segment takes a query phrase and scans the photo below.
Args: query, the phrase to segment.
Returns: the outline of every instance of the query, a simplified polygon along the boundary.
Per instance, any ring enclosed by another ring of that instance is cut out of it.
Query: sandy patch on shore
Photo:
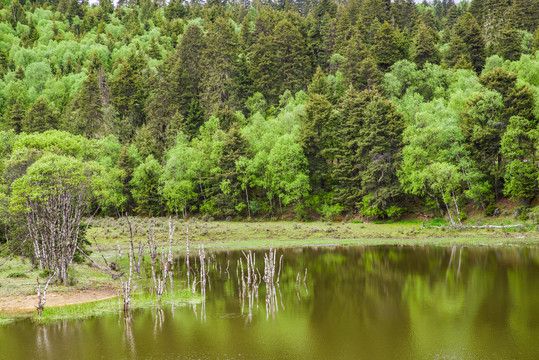
[[[118,294],[116,289],[112,288],[103,288],[101,289],[90,289],[56,293],[52,292],[48,292],[46,298],[46,306],[50,307],[77,304],[102,300],[109,298],[116,297]],[[5,313],[26,313],[34,311],[37,304],[37,295],[28,295],[26,296],[8,296],[0,297],[0,312]]]

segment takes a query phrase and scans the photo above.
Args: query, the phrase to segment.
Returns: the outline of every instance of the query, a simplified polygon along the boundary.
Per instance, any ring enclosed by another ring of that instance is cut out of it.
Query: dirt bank
[[[116,289],[111,287],[107,288],[82,290],[56,293],[52,292],[47,293],[46,302],[46,306],[50,307],[77,304],[101,300],[117,296],[118,294]],[[34,311],[37,303],[37,295],[18,296],[17,295],[0,297],[0,312],[5,313],[28,313]]]

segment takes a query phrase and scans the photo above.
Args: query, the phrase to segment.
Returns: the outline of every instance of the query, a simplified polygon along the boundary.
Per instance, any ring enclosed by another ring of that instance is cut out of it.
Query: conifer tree
[[[205,41],[206,44],[203,55],[204,74],[201,83],[202,91],[201,98],[205,108],[212,114],[216,111],[224,108],[232,96],[234,79],[236,75],[238,52],[237,54],[238,40],[230,22],[220,16],[208,31]]]
[[[513,26],[513,22],[508,21],[501,32],[497,46],[498,47],[497,54],[508,60],[515,61],[519,59],[522,52],[521,37],[519,33]]]
[[[453,29],[453,33],[450,48],[453,59],[457,59],[462,55],[466,56],[470,61],[475,71],[479,73],[482,69],[485,63],[485,44],[481,34],[481,30],[474,17],[470,13],[466,13],[459,18]],[[462,43],[464,44],[463,49],[460,49]]]
[[[186,75],[190,81],[190,88],[194,95],[198,95],[200,91],[200,83],[203,76],[202,55],[204,52],[205,44],[202,29],[194,23],[187,26],[179,44],[176,56],[180,58],[180,65],[184,70]]]
[[[299,142],[307,159],[311,186],[314,193],[318,193],[326,189],[331,182],[330,176],[331,172],[331,165],[334,158],[334,153],[336,145],[335,133],[337,130],[335,122],[335,117],[333,113],[333,106],[324,94],[312,92],[305,109],[305,117],[301,127]]]
[[[434,64],[440,64],[441,55],[436,45],[438,38],[437,33],[431,28],[421,23],[414,39],[414,50],[412,55],[412,59],[420,68],[427,62]]]
[[[356,33],[349,42],[344,54],[346,59],[343,65],[343,73],[348,82],[354,87],[361,90],[375,86],[379,84],[381,76],[376,63],[365,44],[363,42],[360,35]]]
[[[144,110],[145,94],[138,62],[135,56],[130,56],[129,60],[125,59],[120,64],[115,76],[110,83],[110,87],[114,104],[121,117],[128,120],[128,124],[134,128],[140,126],[144,121]]]
[[[402,133],[404,129],[404,123],[402,115],[397,111],[396,106],[382,97],[375,91],[364,91],[358,94],[354,89],[350,88],[343,97],[340,104],[341,140],[336,151],[336,162],[333,173],[334,178],[337,184],[337,199],[349,209],[360,209],[366,205],[380,210],[383,215],[383,210],[392,205],[400,193],[400,185],[397,177],[398,161],[402,147]]]
[[[406,58],[405,51],[402,46],[402,41],[400,41],[396,32],[388,22],[384,22],[379,29],[375,36],[374,48],[373,51],[378,65],[383,72],[387,71],[391,65],[400,60]]]
[[[22,126],[22,131],[27,132],[42,132],[47,130],[56,129],[58,126],[58,120],[56,115],[50,107],[48,101],[41,95],[35,102],[31,104],[29,108],[26,112]]]
[[[72,112],[70,118],[67,119],[67,127],[71,129],[74,134],[81,134],[87,137],[96,137],[104,134],[101,132],[103,125],[103,115],[101,93],[98,82],[97,70],[90,70],[87,74],[87,78],[83,83],[79,92],[75,98],[72,105]]]
[[[241,183],[238,178],[238,173],[236,167],[236,163],[240,158],[249,156],[249,148],[247,140],[241,133],[240,129],[236,126],[232,126],[227,132],[223,142],[222,155],[219,164],[220,171],[218,175],[219,186],[221,190],[215,198],[217,207],[221,211],[223,216],[230,216],[242,210],[246,205],[241,205],[243,196],[243,192],[241,188]]]
[[[4,118],[7,125],[11,128],[17,133],[20,133],[22,130],[25,117],[25,110],[23,105],[20,100],[16,100],[5,113]]]

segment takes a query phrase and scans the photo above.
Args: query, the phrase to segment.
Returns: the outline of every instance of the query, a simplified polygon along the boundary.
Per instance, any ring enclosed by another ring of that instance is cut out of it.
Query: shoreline
[[[105,288],[103,289],[95,289],[79,290],[73,289],[72,291],[60,292],[47,292],[46,306],[51,308],[74,305],[84,304],[114,298],[118,296],[117,290],[112,288]],[[37,302],[37,295],[9,295],[0,297],[0,313],[7,315],[31,315],[35,310]]]
[[[537,226],[523,229],[507,230],[460,229],[419,227],[417,223],[372,224],[368,223],[334,223],[324,222],[310,223],[280,222],[243,223],[225,222],[180,222],[178,228],[189,228],[190,249],[195,249],[202,245],[209,251],[222,251],[244,249],[254,249],[306,247],[361,246],[449,246],[455,245],[472,246],[539,246],[539,234]],[[50,288],[47,297],[47,307],[51,308],[79,304],[84,304],[113,298],[118,296],[117,284],[106,273],[86,264],[76,266],[79,283],[71,288],[57,285]],[[37,278],[38,270],[28,271],[28,264],[23,260],[12,260],[0,270],[0,277],[4,283],[0,287],[0,315],[23,315],[32,313],[37,303],[34,284],[29,280]],[[119,235],[107,229],[108,224],[98,221],[91,230],[93,259],[99,263],[102,255],[111,258],[116,254],[119,245],[124,250],[129,244],[121,223],[115,225]],[[136,228],[134,242],[145,242],[148,237],[141,225],[148,223],[148,219],[139,218],[134,221]],[[186,237],[184,232],[177,231],[173,243],[173,251],[184,254],[186,247]],[[164,242],[168,237],[168,227],[163,224],[156,232],[157,241]],[[14,271],[26,272],[29,276],[22,279],[8,279],[7,274]],[[164,223],[165,219],[157,219]]]

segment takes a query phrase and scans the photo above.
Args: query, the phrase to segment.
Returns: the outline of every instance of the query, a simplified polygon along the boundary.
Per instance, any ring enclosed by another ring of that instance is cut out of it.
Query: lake
[[[339,247],[318,247],[277,249],[273,287],[269,286],[269,297],[264,280],[264,250],[253,251],[256,269],[248,284],[246,256],[240,251],[205,252],[210,271],[206,285],[206,299],[204,303],[171,308],[138,310],[128,319],[117,313],[82,321],[68,321],[47,325],[38,325],[26,320],[0,328],[0,359],[322,359],[539,359],[539,247],[499,246],[355,246]],[[184,259],[176,259],[176,271],[185,274]],[[245,287],[241,279],[242,267],[244,271]],[[177,286],[183,281],[178,272]],[[193,256],[191,264],[199,266]]]

